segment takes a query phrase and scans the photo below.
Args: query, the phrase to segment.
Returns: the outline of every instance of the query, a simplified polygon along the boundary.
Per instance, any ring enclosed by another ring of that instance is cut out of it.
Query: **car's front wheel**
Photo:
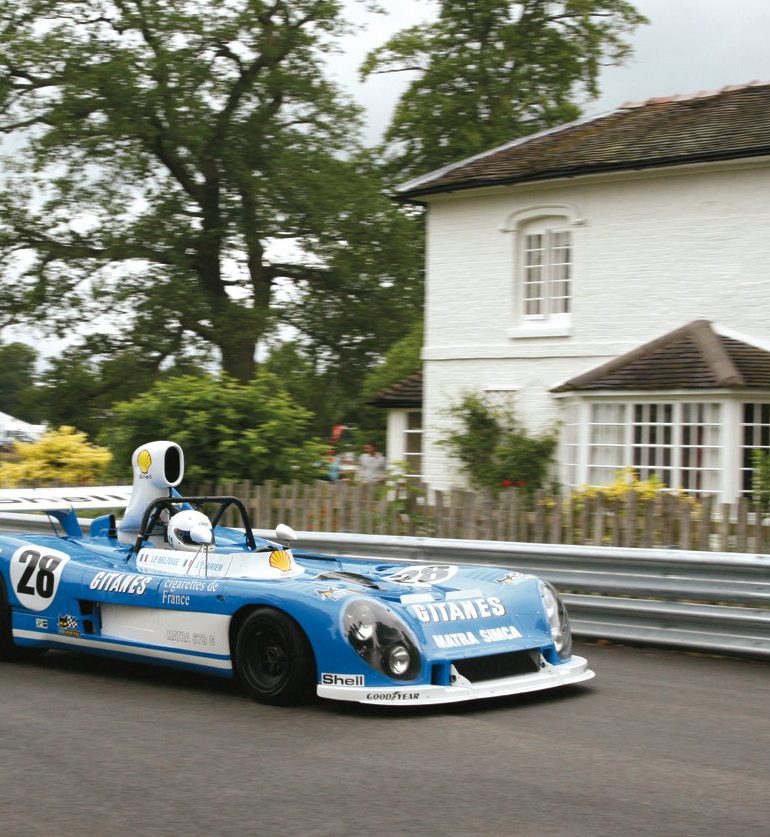
[[[307,637],[298,624],[286,614],[272,608],[260,608],[251,612],[241,624],[236,636],[234,660],[238,676],[249,693],[259,702],[276,705],[295,705],[309,701],[314,696],[316,681],[316,667],[313,652]]]

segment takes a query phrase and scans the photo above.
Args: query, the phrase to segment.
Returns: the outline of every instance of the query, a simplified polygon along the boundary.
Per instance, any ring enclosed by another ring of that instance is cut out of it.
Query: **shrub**
[[[608,486],[597,486],[589,485],[573,490],[570,497],[578,507],[582,501],[594,499],[601,497],[607,502],[622,501],[631,494],[635,494],[638,501],[645,502],[654,501],[659,492],[667,486],[654,474],[644,480],[640,479],[637,471],[632,467],[626,467],[616,472],[615,477]]]
[[[449,409],[449,414],[460,423],[442,442],[460,462],[473,488],[487,489],[496,494],[501,488],[517,487],[529,494],[543,487],[547,481],[557,441],[551,433],[538,436],[530,435],[515,418],[512,412],[492,409],[479,395],[470,393],[464,396],[460,403]]]
[[[38,441],[29,443],[15,442],[13,460],[0,464],[0,485],[10,487],[26,484],[33,485],[51,483],[74,485],[94,484],[103,481],[106,469],[111,459],[111,453],[105,448],[91,444],[85,434],[68,426],[62,426],[57,430],[47,431]]]
[[[164,439],[175,441],[184,451],[187,478],[192,482],[209,481],[249,480],[259,483],[269,479],[286,482],[294,479],[309,480],[319,476],[323,467],[325,446],[304,436],[312,415],[292,400],[276,378],[263,372],[246,384],[225,376],[182,376],[157,382],[151,389],[132,400],[115,405],[112,419],[100,439],[112,449],[116,475],[128,472],[132,450],[148,441]]]

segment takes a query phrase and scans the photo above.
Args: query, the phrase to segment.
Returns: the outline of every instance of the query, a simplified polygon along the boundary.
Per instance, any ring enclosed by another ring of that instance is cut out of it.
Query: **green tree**
[[[0,132],[13,135],[13,155],[7,159],[6,187],[0,202],[0,257],[26,281],[14,284],[9,317],[44,309],[54,329],[70,330],[75,309],[95,322],[94,314],[126,336],[150,335],[175,351],[189,339],[217,347],[224,370],[242,381],[253,375],[255,346],[289,310],[275,303],[276,288],[288,282],[312,300],[361,297],[357,284],[374,283],[374,296],[411,272],[371,264],[365,275],[359,268],[368,255],[350,253],[363,216],[374,218],[367,226],[372,252],[387,250],[396,262],[403,215],[389,203],[356,143],[360,113],[323,74],[323,58],[347,27],[336,0],[230,0],[218,4],[187,0],[0,0]],[[389,322],[388,311],[368,325],[375,332]]]
[[[438,20],[403,30],[369,54],[362,68],[362,74],[410,71],[417,76],[399,101],[385,138],[391,149],[391,167],[402,179],[426,172],[520,137],[576,118],[581,111],[574,101],[578,95],[597,96],[597,79],[603,63],[620,63],[631,53],[626,37],[646,19],[626,0],[439,0]]]
[[[381,390],[421,370],[422,366],[421,355],[424,336],[423,321],[419,320],[412,327],[407,334],[391,346],[381,363],[372,369],[365,379],[363,396],[368,399],[372,397]]]
[[[35,386],[37,351],[23,343],[15,342],[0,346],[0,411],[29,422],[37,422],[39,413],[38,394]]]
[[[52,360],[40,377],[38,396],[41,416],[51,425],[72,425],[92,437],[98,435],[114,404],[132,398],[140,398],[158,380],[186,374],[202,374],[198,362],[183,356],[177,356],[171,366],[160,368],[168,358],[165,354],[150,347],[132,346],[129,340],[119,341],[104,339],[87,339],[83,345],[69,348]]]
[[[320,474],[325,446],[307,438],[306,430],[311,417],[310,413],[293,402],[277,378],[262,372],[245,384],[225,376],[182,376],[160,381],[141,397],[117,404],[100,440],[111,450],[117,477],[125,478],[129,470],[132,452],[141,444],[157,439],[171,439],[181,446],[185,454],[187,479],[193,482],[204,480],[249,480],[260,482],[269,479],[283,481],[312,479]]]
[[[530,435],[510,411],[493,409],[477,394],[468,393],[448,411],[455,421],[455,425],[442,442],[460,462],[472,486],[477,489],[486,489],[496,492],[505,487],[519,487],[529,494],[543,487],[547,481],[557,440],[553,434]]]

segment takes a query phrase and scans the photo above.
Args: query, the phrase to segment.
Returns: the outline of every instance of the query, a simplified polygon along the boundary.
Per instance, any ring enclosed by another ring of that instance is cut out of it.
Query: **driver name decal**
[[[497,597],[482,598],[410,605],[409,609],[421,622],[428,623],[449,622],[505,616],[506,610],[501,599]]]
[[[63,570],[70,558],[66,553],[57,550],[33,546],[23,546],[16,550],[11,558],[10,573],[12,587],[22,606],[33,611],[42,611],[49,607],[56,595]]]
[[[105,592],[112,592],[143,596],[149,584],[153,580],[153,576],[144,576],[128,573],[106,572],[97,572],[90,582],[90,589]]]

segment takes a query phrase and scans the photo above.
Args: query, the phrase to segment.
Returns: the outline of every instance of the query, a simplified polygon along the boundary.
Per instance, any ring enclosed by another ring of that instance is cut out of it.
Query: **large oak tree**
[[[76,321],[109,323],[121,351],[137,345],[156,367],[198,342],[216,347],[225,371],[243,381],[253,376],[256,345],[272,333],[287,306],[275,305],[276,287],[295,287],[287,296],[296,309],[296,299],[335,300],[339,310],[374,298],[381,315],[359,325],[359,337],[373,354],[384,349],[400,333],[399,317],[414,319],[400,298],[419,295],[419,282],[407,219],[391,206],[357,144],[359,112],[325,76],[324,55],[346,29],[339,1],[321,0],[0,0],[0,131],[6,134],[3,189],[0,198],[0,253],[7,276],[18,276],[8,300],[9,318],[36,312],[63,333]],[[369,252],[401,252],[401,259],[376,260],[350,245],[364,223],[374,240]]]

